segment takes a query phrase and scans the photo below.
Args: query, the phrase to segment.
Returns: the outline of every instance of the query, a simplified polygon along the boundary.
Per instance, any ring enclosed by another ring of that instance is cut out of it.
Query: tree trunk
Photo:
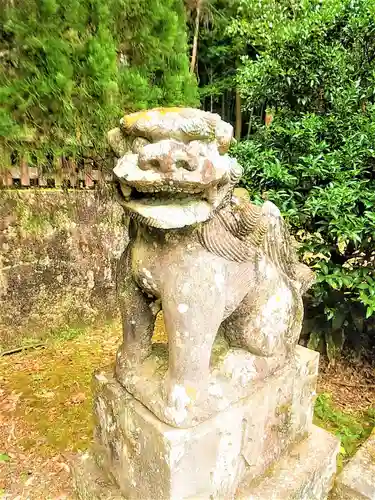
[[[241,101],[241,96],[238,90],[236,90],[236,99],[235,106],[236,110],[235,117],[236,122],[235,123],[235,136],[236,140],[240,140],[241,138],[242,126],[242,122]]]
[[[265,118],[265,123],[266,127],[269,127],[271,124],[273,120],[274,116],[274,110],[272,109],[266,109]]]
[[[252,121],[254,109],[254,107],[252,107],[249,120],[248,127],[247,136],[247,138],[248,140],[251,132]]]
[[[212,114],[213,110],[213,107],[214,101],[212,93],[212,89],[211,87],[210,104],[210,111]],[[213,75],[212,66],[211,68],[210,66],[209,79],[210,84],[212,87]]]
[[[199,34],[200,14],[200,6],[201,0],[197,2],[196,14],[195,23],[195,29],[194,33],[193,44],[191,60],[190,69],[191,73],[194,73],[196,64],[197,57],[198,39]]]

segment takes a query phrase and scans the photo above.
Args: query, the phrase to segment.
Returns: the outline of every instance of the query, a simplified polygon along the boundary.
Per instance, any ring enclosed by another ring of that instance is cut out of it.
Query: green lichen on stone
[[[0,202],[0,218],[3,238],[1,243],[2,271],[0,275],[0,351],[23,344],[25,340],[43,340],[54,337],[54,332],[66,326],[75,326],[78,322],[88,324],[98,319],[117,315],[117,306],[114,283],[116,260],[125,243],[125,232],[121,226],[121,212],[113,200],[89,191],[31,190],[3,190]]]
[[[254,489],[262,483],[265,479],[270,478],[273,476],[277,462],[278,461],[274,462],[270,465],[270,466],[266,468],[264,472],[255,478],[251,483],[251,487]]]
[[[372,463],[375,464],[375,449],[369,449],[368,451],[368,455]]]
[[[276,408],[275,412],[277,416],[289,414],[291,413],[292,405],[292,404],[290,401],[289,403],[285,403],[281,405],[280,405]]]
[[[31,236],[40,236],[52,229],[58,228],[61,223],[61,213],[68,211],[71,203],[67,202],[67,196],[60,191],[46,192],[15,191],[10,193],[8,197],[8,204],[11,200],[14,205],[13,212],[17,218],[16,223],[19,228]],[[68,219],[65,216],[65,221]],[[65,201],[65,203],[60,202]]]

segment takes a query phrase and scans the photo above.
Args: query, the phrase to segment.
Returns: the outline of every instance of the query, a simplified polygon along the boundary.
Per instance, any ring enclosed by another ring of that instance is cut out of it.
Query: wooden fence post
[[[28,165],[25,156],[23,155],[20,160],[20,174],[21,186],[30,186],[30,178]]]

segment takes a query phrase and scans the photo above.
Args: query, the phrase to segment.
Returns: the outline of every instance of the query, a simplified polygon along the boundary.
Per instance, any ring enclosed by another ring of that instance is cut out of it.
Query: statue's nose
[[[196,163],[193,159],[189,158],[186,153],[182,151],[183,152],[169,152],[168,154],[160,155],[160,154],[152,157],[144,158],[139,158],[139,167],[143,170],[154,170],[161,173],[170,173],[182,168],[188,171],[192,171],[197,168]]]
[[[143,170],[153,170],[162,173],[166,173],[173,172],[176,168],[174,162],[170,156],[171,155],[158,155],[153,157],[141,158],[139,160],[139,167]]]

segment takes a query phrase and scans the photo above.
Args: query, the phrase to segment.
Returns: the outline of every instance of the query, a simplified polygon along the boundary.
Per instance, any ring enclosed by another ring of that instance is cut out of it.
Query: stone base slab
[[[100,373],[94,377],[95,386],[96,446],[93,450],[94,459],[106,476],[112,479],[126,499],[141,499],[234,498],[235,491],[245,476],[249,482],[262,475],[295,443],[303,440],[312,428],[312,416],[318,361],[318,354],[302,347],[297,347],[295,366],[267,378],[255,393],[226,409],[211,419],[188,429],[178,429],[162,422],[122,387],[112,375]]]
[[[144,500],[193,500],[213,498],[225,500],[232,498],[236,500],[326,500],[333,483],[336,469],[336,457],[339,450],[339,441],[334,436],[319,428],[313,426],[309,437],[295,446],[272,468],[265,472],[262,477],[252,481],[244,480],[234,495],[207,496],[207,494],[199,494],[187,497],[178,496],[168,497],[162,497],[155,491],[149,491],[148,496],[133,497]],[[123,496],[118,488],[105,476],[92,455],[85,454],[77,458],[73,466],[73,479],[75,489],[80,500],[124,500],[130,497]],[[144,480],[148,482],[148,472],[144,470]],[[341,497],[349,500],[353,497]]]
[[[375,500],[375,429],[367,440],[360,448],[354,456],[346,465],[336,479],[334,491],[332,496],[332,500]]]
[[[175,427],[182,428],[191,428],[221,412],[238,401],[259,391],[266,379],[274,374],[293,369],[295,365],[295,355],[287,359],[283,356],[265,357],[255,355],[242,349],[229,348],[224,339],[219,336],[214,345],[211,360],[211,368],[207,386],[207,390],[201,392],[196,388],[187,392],[186,396],[189,400],[187,408],[180,408],[166,405],[163,389],[168,365],[168,344],[154,344],[150,355],[142,364],[129,368],[123,367],[121,351],[117,351],[116,378],[124,388],[161,420]]]
[[[74,490],[79,500],[125,500],[115,483],[111,481],[111,477],[106,477],[102,470],[97,464],[93,456],[89,453],[84,453],[75,457],[71,464],[72,478]]]
[[[325,500],[332,488],[336,471],[336,459],[340,445],[337,438],[323,429],[314,426],[308,438],[295,446],[272,468],[259,479],[249,483],[246,478],[237,491],[236,499],[241,500]]]

